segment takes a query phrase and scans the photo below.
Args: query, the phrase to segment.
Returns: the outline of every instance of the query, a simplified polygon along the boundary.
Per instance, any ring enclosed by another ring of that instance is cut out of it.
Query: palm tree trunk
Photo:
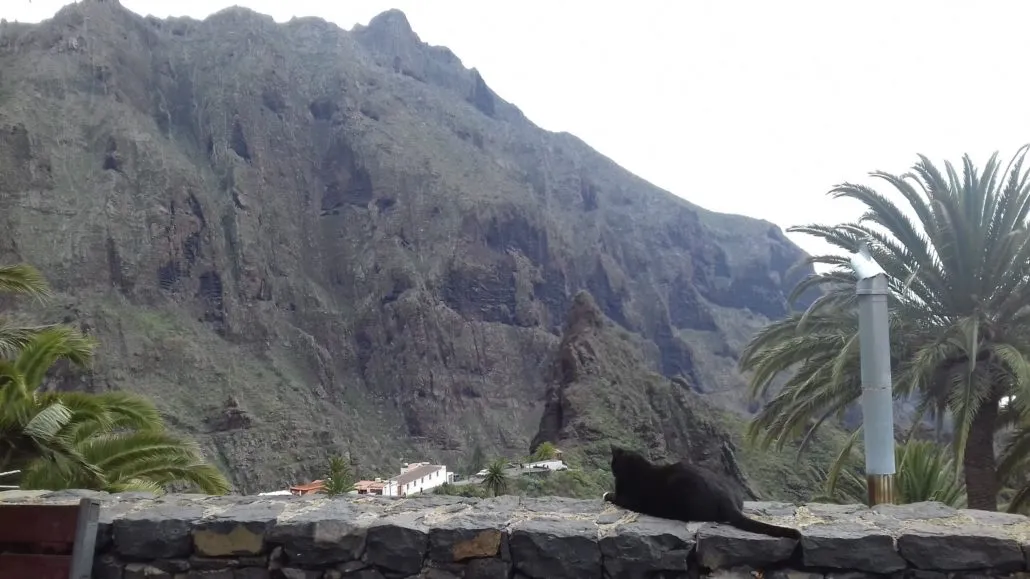
[[[982,403],[970,426],[964,450],[963,464],[965,475],[968,508],[989,511],[997,511],[997,496],[999,488],[994,448],[994,434],[999,402],[996,396],[992,395]]]

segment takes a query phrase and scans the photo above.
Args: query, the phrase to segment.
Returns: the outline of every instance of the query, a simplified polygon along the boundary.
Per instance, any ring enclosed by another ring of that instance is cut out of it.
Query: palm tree
[[[334,496],[347,493],[355,489],[354,481],[347,463],[342,457],[334,456],[329,459],[329,468],[324,481],[326,494],[330,496]]]
[[[0,266],[0,294],[10,293],[32,297],[42,300],[50,296],[50,290],[45,280],[38,270],[26,264]],[[33,334],[42,328],[20,326],[0,315],[0,357],[6,357],[14,355],[29,339]]]
[[[553,443],[546,441],[540,444],[536,449],[531,458],[533,462],[551,460],[557,455],[557,449]]]
[[[964,507],[965,489],[954,465],[953,450],[930,441],[911,440],[896,446],[896,497],[901,504],[928,501],[937,501],[956,507]],[[849,443],[842,449],[841,454],[826,474],[825,496],[838,502],[867,504],[867,485],[855,468],[846,468],[845,462],[858,462],[852,454],[853,444]],[[846,457],[854,460],[845,461]]]
[[[981,171],[964,155],[961,174],[948,162],[943,173],[923,155],[909,174],[870,173],[894,187],[904,203],[897,203],[867,186],[847,183],[832,188],[831,195],[860,201],[867,210],[858,222],[832,226],[808,225],[789,229],[813,235],[850,254],[865,244],[888,275],[891,294],[891,328],[895,394],[900,397],[918,397],[921,415],[950,413],[956,424],[955,454],[964,469],[969,507],[996,511],[999,486],[993,444],[1001,400],[1010,395],[1021,415],[1030,408],[1030,302],[1030,231],[1026,225],[1030,206],[1030,180],[1023,166],[1028,144],[1002,169],[995,153]],[[776,375],[797,371],[757,417],[748,434],[756,442],[779,445],[803,433],[805,444],[824,421],[844,412],[860,395],[855,278],[845,254],[810,256],[804,263],[831,265],[832,270],[810,275],[795,288],[791,300],[817,286],[825,292],[803,312],[795,313],[758,333],[741,354],[741,369],[752,372],[751,395],[767,398]]]
[[[21,484],[22,488],[45,489],[83,488],[112,491],[164,489],[171,485],[187,485],[212,494],[223,494],[231,488],[223,475],[204,461],[196,445],[167,433],[157,409],[145,398],[125,392],[94,394],[71,392],[44,392],[40,390],[46,371],[60,358],[84,365],[92,349],[92,341],[66,326],[53,326],[37,332],[24,346],[15,360],[0,363],[0,471],[15,469],[22,471]]]
[[[508,479],[505,473],[507,464],[505,460],[501,459],[497,459],[487,467],[487,472],[481,484],[495,497],[507,491]]]

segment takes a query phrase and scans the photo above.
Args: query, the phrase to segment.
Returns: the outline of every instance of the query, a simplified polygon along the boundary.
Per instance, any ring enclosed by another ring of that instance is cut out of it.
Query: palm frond
[[[59,360],[67,360],[79,366],[85,366],[91,358],[95,344],[94,340],[67,326],[52,326],[34,334],[26,345],[22,347],[15,362],[16,369],[24,378],[29,387],[34,389],[40,386],[47,371]]]
[[[37,269],[27,264],[16,264],[14,265],[0,265],[0,293],[12,293],[40,299],[48,298],[52,293],[45,279]]]

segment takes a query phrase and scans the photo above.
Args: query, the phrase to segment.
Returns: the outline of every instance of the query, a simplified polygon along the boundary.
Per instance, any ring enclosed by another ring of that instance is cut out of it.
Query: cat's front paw
[[[610,501],[609,496],[613,494],[610,492],[604,492],[602,496],[602,501]]]

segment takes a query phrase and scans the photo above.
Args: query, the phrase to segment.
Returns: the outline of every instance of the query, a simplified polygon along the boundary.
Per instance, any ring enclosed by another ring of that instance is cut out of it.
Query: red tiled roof
[[[325,484],[323,480],[316,480],[309,483],[305,484],[291,486],[290,489],[292,491],[298,491],[300,492],[316,490],[322,490],[325,488]]]

